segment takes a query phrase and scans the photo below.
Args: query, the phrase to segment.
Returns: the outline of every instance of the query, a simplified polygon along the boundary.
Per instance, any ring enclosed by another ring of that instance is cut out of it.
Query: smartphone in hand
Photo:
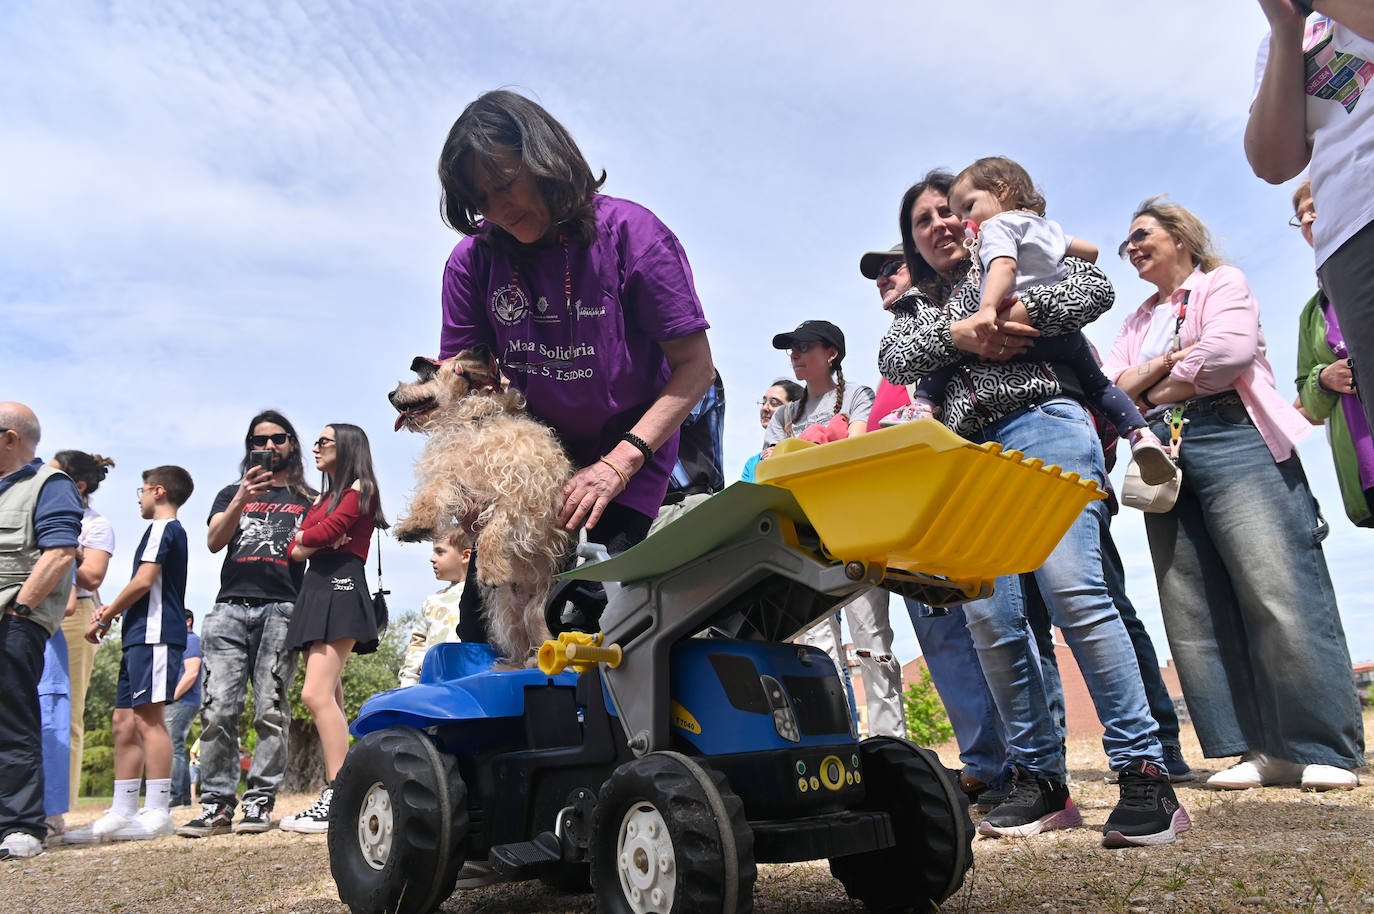
[[[265,449],[261,450],[251,450],[249,456],[249,469],[260,468],[270,473],[272,469],[273,451]]]

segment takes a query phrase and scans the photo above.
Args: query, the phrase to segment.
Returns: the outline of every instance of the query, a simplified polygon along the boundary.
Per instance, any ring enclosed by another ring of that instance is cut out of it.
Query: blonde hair
[[[1296,189],[1292,197],[1292,204],[1295,214],[1298,212],[1299,204],[1305,199],[1313,198],[1310,179],[1305,179]]]
[[[1216,249],[1212,234],[1201,220],[1189,210],[1173,202],[1166,195],[1161,194],[1149,198],[1142,202],[1131,220],[1148,215],[1155,219],[1165,231],[1179,241],[1188,251],[1194,265],[1203,272],[1211,272],[1225,262]]]

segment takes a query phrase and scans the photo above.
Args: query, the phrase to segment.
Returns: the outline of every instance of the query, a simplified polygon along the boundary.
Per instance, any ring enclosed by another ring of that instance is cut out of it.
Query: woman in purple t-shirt
[[[509,91],[492,91],[470,103],[448,133],[439,161],[444,221],[464,236],[448,259],[443,280],[440,356],[446,358],[475,345],[485,345],[497,356],[503,373],[524,395],[533,414],[556,429],[577,470],[564,489],[560,521],[571,531],[585,524],[591,538],[616,553],[643,539],[663,500],[677,451],[679,425],[712,383],[714,371],[704,317],[688,261],[676,236],[648,210],[632,202],[597,193],[606,176],[595,177],[568,131],[538,104]]]

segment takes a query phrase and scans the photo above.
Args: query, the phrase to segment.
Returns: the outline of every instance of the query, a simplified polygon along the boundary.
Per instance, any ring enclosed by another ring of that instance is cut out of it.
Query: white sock
[[[144,808],[165,812],[169,812],[171,783],[171,778],[148,779]]]
[[[138,811],[138,798],[141,778],[122,780],[115,779],[114,784],[114,793],[111,812],[131,819]]]

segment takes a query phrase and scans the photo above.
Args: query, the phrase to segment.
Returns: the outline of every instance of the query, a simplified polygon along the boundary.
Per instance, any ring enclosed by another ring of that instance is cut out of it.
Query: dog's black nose
[[[394,390],[387,395],[387,397],[389,402],[395,407],[399,409],[396,404],[397,390]]]

